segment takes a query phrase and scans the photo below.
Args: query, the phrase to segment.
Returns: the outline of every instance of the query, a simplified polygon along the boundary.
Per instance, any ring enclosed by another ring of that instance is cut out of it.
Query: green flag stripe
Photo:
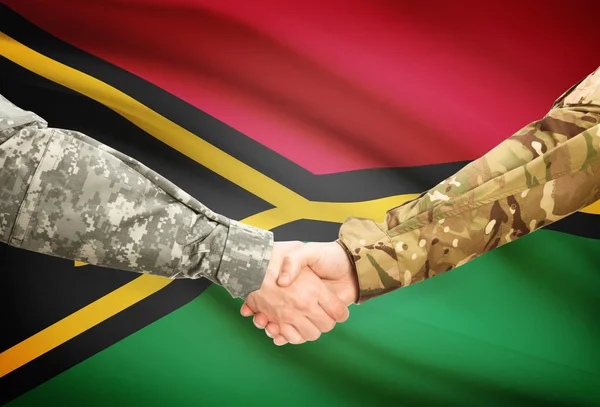
[[[572,405],[591,406],[600,403],[600,350],[595,339],[600,335],[596,312],[600,305],[597,258],[600,242],[550,231],[540,231],[490,253],[457,270],[400,290],[360,306],[351,307],[351,319],[317,342],[298,347],[277,348],[249,322],[241,324],[237,304],[226,300],[226,294],[214,286],[194,301],[64,373],[11,403],[9,407],[22,407],[35,405],[92,406],[237,405],[259,400],[266,405],[304,406],[308,405],[381,406],[397,405],[492,406]]]

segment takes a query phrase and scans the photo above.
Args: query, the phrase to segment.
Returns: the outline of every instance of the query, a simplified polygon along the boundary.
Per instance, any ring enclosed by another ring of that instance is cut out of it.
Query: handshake
[[[275,242],[273,249],[271,259],[261,288],[249,295],[241,309],[241,315],[248,317],[254,315],[254,324],[261,329],[265,329],[268,336],[272,338],[276,345],[281,346],[287,343],[297,344],[317,340],[322,333],[331,331],[337,322],[347,321],[349,315],[348,306],[358,300],[359,290],[357,276],[344,248],[336,242],[325,243]]]

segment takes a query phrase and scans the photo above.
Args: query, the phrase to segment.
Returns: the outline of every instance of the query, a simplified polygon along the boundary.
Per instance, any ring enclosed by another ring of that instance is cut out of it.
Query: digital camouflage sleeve
[[[544,118],[527,126],[489,152],[414,200],[388,211],[384,222],[380,224],[368,219],[350,218],[341,226],[339,242],[344,246],[353,262],[358,275],[361,302],[458,267],[482,254],[559,220],[600,199],[600,68],[557,99],[552,109]]]
[[[250,227],[216,214],[168,181],[136,161],[78,132],[47,128],[47,123],[34,113],[21,110],[0,95],[0,241],[24,249],[97,265],[173,278],[193,278],[205,277],[226,288],[233,297],[244,297],[261,286],[270,257],[273,240],[271,232]]]

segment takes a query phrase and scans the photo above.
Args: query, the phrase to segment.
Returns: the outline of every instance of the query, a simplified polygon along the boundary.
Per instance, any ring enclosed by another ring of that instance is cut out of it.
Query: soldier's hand
[[[318,339],[322,332],[327,332],[334,328],[336,322],[344,322],[348,316],[348,311],[345,304],[308,268],[300,269],[291,269],[290,280],[288,286],[281,287],[277,283],[284,256],[290,249],[296,248],[300,249],[303,245],[298,246],[294,241],[284,243],[275,243],[270,263],[263,284],[260,289],[250,294],[242,310],[242,315],[249,316],[256,312],[263,318],[277,324],[278,332],[287,341],[294,344],[298,344]],[[261,327],[258,322],[255,317],[255,325]],[[282,342],[280,337],[277,342]]]
[[[358,300],[358,283],[356,274],[343,248],[336,242],[330,243],[311,243],[299,246],[287,254],[284,259],[278,279],[278,285],[282,287],[289,287],[293,285],[301,274],[306,272],[308,266],[323,282],[328,289],[333,293],[347,306]],[[290,341],[287,334],[287,329],[283,329],[277,322],[272,320],[264,313],[258,312],[254,318],[255,325],[259,328],[266,327],[266,334],[274,339],[274,344],[283,345]],[[253,316],[253,311],[245,304],[240,312],[245,316]]]

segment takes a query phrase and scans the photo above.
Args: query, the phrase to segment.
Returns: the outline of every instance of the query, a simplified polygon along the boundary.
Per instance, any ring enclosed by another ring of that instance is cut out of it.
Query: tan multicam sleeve
[[[273,240],[271,232],[247,226],[217,214],[156,173],[134,160],[78,132],[47,128],[47,123],[37,115],[18,108],[0,95],[0,241],[24,249],[97,265],[172,278],[206,278],[225,287],[232,296],[245,298],[249,293],[260,288],[270,257]]]
[[[485,253],[563,218],[600,199],[600,69],[597,70],[558,99],[549,113],[542,119],[527,126],[489,152],[414,200],[388,211],[384,222],[380,224],[368,219],[350,218],[341,226],[339,242],[346,248],[358,274],[361,302],[458,267]]]

